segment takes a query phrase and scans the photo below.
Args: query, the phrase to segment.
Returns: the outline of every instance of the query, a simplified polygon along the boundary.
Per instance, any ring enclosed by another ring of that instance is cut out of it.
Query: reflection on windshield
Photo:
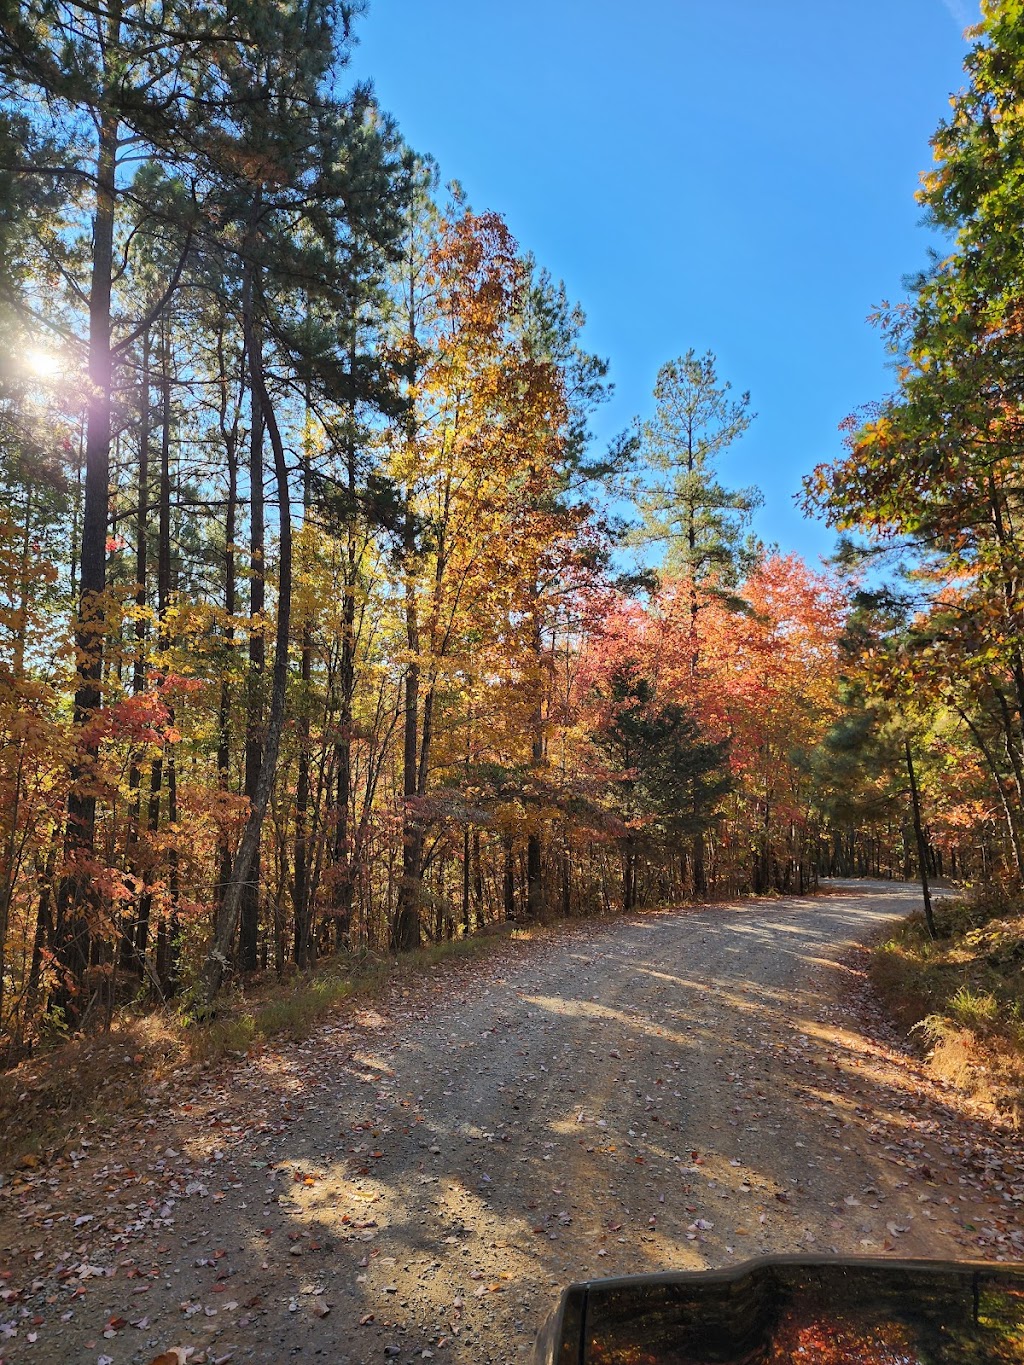
[[[777,1263],[757,1266],[732,1278],[712,1276],[597,1283],[587,1287],[583,1332],[587,1365],[1024,1365],[1024,1272],[887,1264],[809,1266]]]

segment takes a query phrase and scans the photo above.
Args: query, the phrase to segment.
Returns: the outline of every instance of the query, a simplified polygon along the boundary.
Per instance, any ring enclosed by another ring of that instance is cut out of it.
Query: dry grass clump
[[[979,1102],[994,1108],[1019,1126],[1024,1120],[1024,911],[1020,902],[990,890],[936,906],[939,941],[930,941],[922,916],[916,915],[903,922],[895,934],[874,949],[871,968],[872,982],[901,1026],[927,1048],[930,1064],[937,1074]]]
[[[274,1038],[304,1039],[343,1002],[358,994],[367,994],[386,979],[386,968],[381,964],[366,963],[344,974],[333,964],[319,973],[296,977],[285,983],[265,984],[255,992],[236,991],[225,994],[218,1003],[217,1015],[210,1021],[193,1025],[183,1031],[183,1044],[188,1056],[195,1063],[208,1064],[228,1055],[242,1055]]]

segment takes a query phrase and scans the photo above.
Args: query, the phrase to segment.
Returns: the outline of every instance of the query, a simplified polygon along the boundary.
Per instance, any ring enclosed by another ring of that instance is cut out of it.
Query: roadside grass
[[[1024,1125],[1024,901],[990,890],[974,892],[961,900],[936,902],[935,913],[940,939],[931,941],[922,914],[912,915],[872,951],[870,973],[873,984],[896,1022],[926,1050],[933,1072],[1018,1126]]]
[[[418,975],[443,963],[475,959],[492,952],[496,944],[514,937],[527,937],[523,931],[515,933],[511,924],[507,934],[478,936],[431,944],[400,957],[371,955],[326,961],[313,974],[294,977],[290,983],[262,984],[252,992],[230,991],[219,1003],[217,1016],[208,1023],[195,1024],[183,1030],[183,1043],[189,1060],[207,1065],[226,1055],[242,1054],[275,1038],[305,1039],[343,1003],[375,998],[390,982]]]
[[[295,973],[280,982],[238,983],[220,996],[215,1017],[201,1024],[188,1024],[172,1005],[141,1013],[135,1007],[116,1015],[110,1031],[70,1040],[58,1039],[0,1076],[0,1172],[19,1166],[26,1171],[55,1159],[77,1140],[97,1141],[114,1118],[142,1111],[155,1085],[186,1068],[212,1068],[225,1058],[243,1056],[281,1039],[303,1040],[331,1015],[377,999],[390,983],[414,979],[444,965],[483,959],[512,939],[541,938],[549,929],[509,925],[463,939],[434,943],[400,957],[367,955],[329,958],[310,974]]]

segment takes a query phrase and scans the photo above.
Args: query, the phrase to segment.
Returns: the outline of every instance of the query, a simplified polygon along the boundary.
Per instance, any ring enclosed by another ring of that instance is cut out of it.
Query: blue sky
[[[914,194],[920,172],[931,164],[930,137],[963,79],[964,27],[978,18],[972,0],[736,0],[720,5],[690,0],[370,0],[351,70],[372,83],[414,149],[435,155],[444,178],[460,180],[474,208],[501,212],[522,246],[564,283],[589,316],[585,342],[610,361],[616,394],[594,422],[605,439],[648,411],[658,366],[692,348],[713,350],[736,390],[750,389],[758,420],[722,465],[723,480],[733,486],[758,483],[766,498],[755,528],[766,539],[815,559],[834,543],[826,528],[804,520],[791,501],[805,472],[842,450],[836,426],[850,410],[885,393],[892,383],[881,341],[865,319],[875,304],[901,296],[903,278],[925,264],[930,243]]]

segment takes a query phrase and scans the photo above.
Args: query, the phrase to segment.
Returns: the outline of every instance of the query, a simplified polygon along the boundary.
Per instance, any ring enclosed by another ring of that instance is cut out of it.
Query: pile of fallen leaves
[[[1006,896],[985,892],[935,905],[938,941],[930,939],[923,916],[913,915],[873,951],[870,969],[872,983],[901,1027],[926,1050],[935,1073],[1020,1126],[1024,1121],[1024,907]]]
[[[103,1125],[110,1117],[129,1113],[141,1105],[146,1083],[161,1066],[163,1049],[157,1040],[127,1026],[105,1034],[73,1040],[22,1061],[18,1066],[0,1075],[0,1172],[15,1167],[27,1169],[60,1153],[79,1129]]]

